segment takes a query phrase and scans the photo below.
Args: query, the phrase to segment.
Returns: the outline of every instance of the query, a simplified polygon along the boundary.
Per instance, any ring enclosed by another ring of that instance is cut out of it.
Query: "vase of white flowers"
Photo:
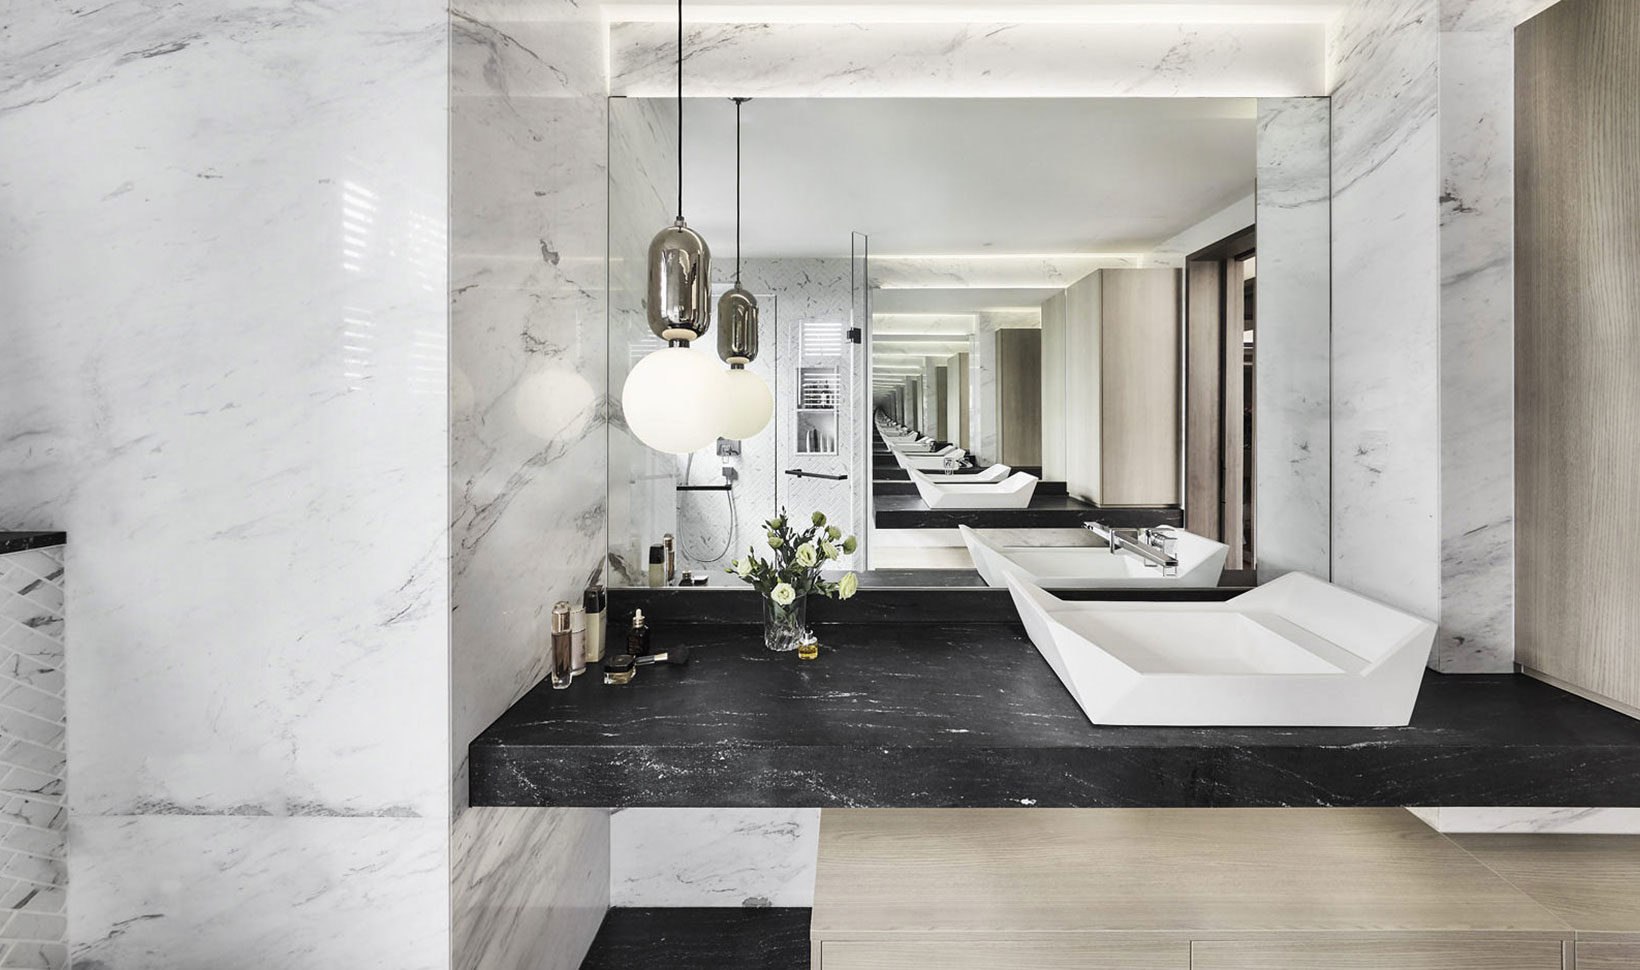
[[[783,508],[781,514],[765,523],[771,558],[765,559],[755,556],[755,549],[749,549],[747,556],[732,562],[729,570],[757,589],[763,600],[765,646],[774,651],[793,651],[807,632],[806,621],[807,597],[812,593],[846,600],[853,596],[858,586],[858,577],[851,571],[836,581],[825,581],[820,574],[827,563],[854,552],[858,541],[851,535],[845,537],[836,526],[828,525],[823,512],[812,513],[809,527],[800,532],[795,530]]]

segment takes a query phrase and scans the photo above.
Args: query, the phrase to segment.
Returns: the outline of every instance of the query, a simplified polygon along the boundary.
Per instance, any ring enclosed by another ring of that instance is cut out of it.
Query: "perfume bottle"
[[[626,653],[635,658],[646,656],[650,650],[650,631],[646,624],[642,609],[635,611],[631,626],[628,632]]]
[[[573,677],[572,660],[570,606],[567,602],[560,601],[552,608],[548,658],[550,679],[553,689],[564,689],[570,686]]]
[[[808,661],[817,659],[819,654],[819,645],[818,638],[812,633],[806,633],[800,639],[797,651],[798,659],[802,661]]]
[[[583,608],[586,615],[587,627],[585,660],[589,663],[598,663],[603,660],[606,629],[606,618],[607,596],[604,588],[601,584],[587,587],[583,597]]]
[[[662,588],[666,582],[666,570],[665,563],[666,557],[664,545],[660,543],[650,545],[648,559],[648,584],[650,588]]]
[[[665,581],[667,585],[671,585],[677,576],[676,561],[676,542],[672,533],[663,534],[662,540],[665,556]]]
[[[587,618],[584,606],[574,604],[570,609],[570,647],[572,676],[578,676],[586,671],[586,648]]]

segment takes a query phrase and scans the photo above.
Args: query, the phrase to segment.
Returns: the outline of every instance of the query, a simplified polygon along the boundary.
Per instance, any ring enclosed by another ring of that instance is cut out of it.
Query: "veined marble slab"
[[[702,906],[811,907],[820,809],[764,809],[684,808],[680,809],[622,809],[611,817],[610,902],[617,907],[698,907]]]

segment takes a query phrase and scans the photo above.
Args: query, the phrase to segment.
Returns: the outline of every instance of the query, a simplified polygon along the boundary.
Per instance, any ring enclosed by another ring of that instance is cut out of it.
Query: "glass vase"
[[[801,594],[789,605],[781,606],[768,597],[763,597],[763,614],[765,645],[769,650],[781,652],[796,650],[806,631],[806,608],[807,594]]]

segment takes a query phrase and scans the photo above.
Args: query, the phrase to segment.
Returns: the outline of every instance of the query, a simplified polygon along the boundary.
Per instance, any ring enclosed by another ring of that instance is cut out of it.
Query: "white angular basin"
[[[995,484],[1009,477],[1012,472],[1011,467],[1000,463],[974,473],[952,474],[944,474],[929,472],[923,476],[933,483],[942,485],[949,484],[957,485],[966,484]]]
[[[1409,721],[1436,631],[1435,624],[1301,573],[1290,574],[1222,603],[1066,602],[1011,572],[1005,578],[1028,635],[1093,723],[1113,725],[1234,726],[1405,726]]]
[[[1173,587],[1214,587],[1220,582],[1228,546],[1178,529],[1174,555],[1178,563],[1177,575],[1169,577],[1131,553],[1113,553],[1104,545],[1070,546],[1003,546],[991,542],[966,525],[958,527],[978,571],[989,586],[1005,587],[1007,574],[1014,573],[1033,585],[1050,589]]]
[[[1037,477],[1018,471],[1001,482],[986,484],[947,484],[937,483],[914,469],[909,474],[925,504],[932,510],[1020,509],[1028,507],[1038,481]]]

